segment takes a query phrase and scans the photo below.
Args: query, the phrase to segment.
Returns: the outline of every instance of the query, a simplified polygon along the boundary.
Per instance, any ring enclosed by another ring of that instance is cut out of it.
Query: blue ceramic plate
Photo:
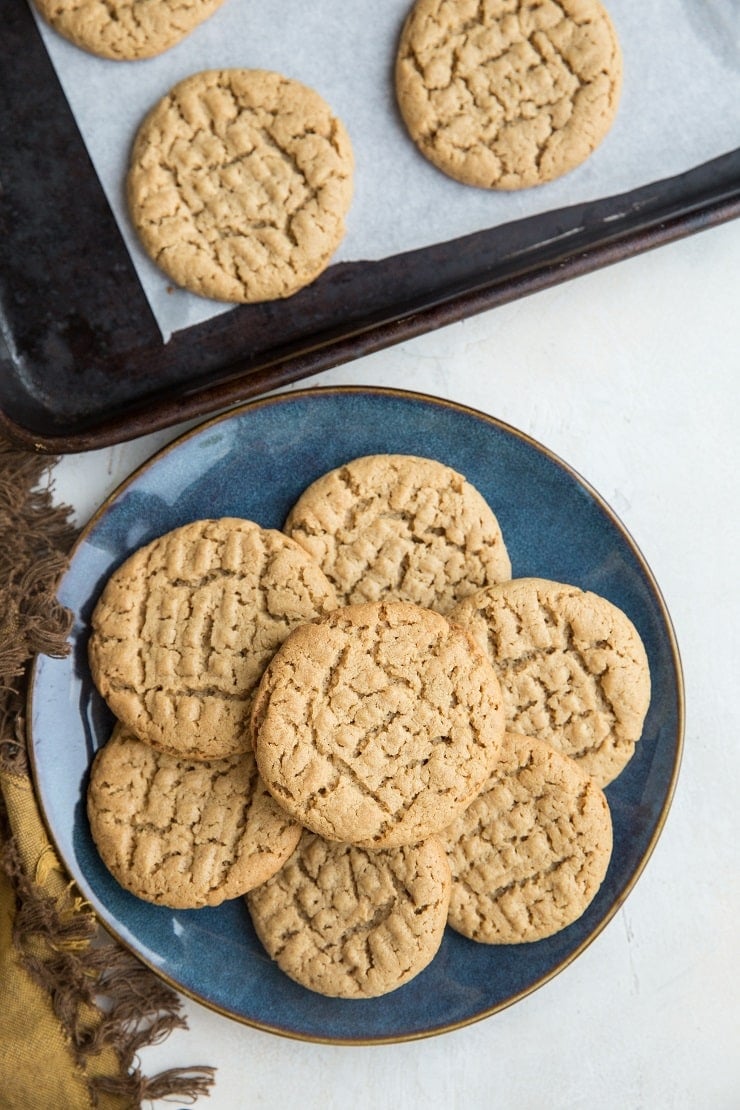
[[[360,1043],[404,1040],[442,1032],[492,1014],[541,985],[575,958],[613,916],[641,872],[662,828],[675,784],[682,743],[683,709],[680,665],[670,621],[656,583],[633,541],[600,497],[566,465],[528,437],[484,414],[430,397],[382,388],[311,389],[261,400],[209,422],[175,442],[143,466],[102,507],[79,539],[59,594],[75,615],[71,655],[61,660],[40,657],[33,678],[30,709],[32,758],[40,801],[60,857],[109,930],[168,982],[219,1012],[264,1029],[309,1040]],[[93,753],[109,736],[112,720],[91,682],[86,656],[89,617],[106,578],[133,550],[167,531],[199,517],[241,516],[278,529],[303,488],[327,470],[359,455],[392,452],[431,456],[463,472],[488,500],[499,520],[517,577],[532,574],[596,590],[626,611],[642,635],[650,661],[653,696],[642,739],[628,768],[607,790],[614,822],[614,852],[608,873],[598,895],[581,919],[551,939],[519,946],[481,946],[448,930],[434,962],[410,983],[381,999],[357,1001],[328,999],[292,983],[268,960],[255,936],[242,899],[212,909],[178,912],[144,903],[122,890],[102,866],[90,837],[84,809],[86,777]]]

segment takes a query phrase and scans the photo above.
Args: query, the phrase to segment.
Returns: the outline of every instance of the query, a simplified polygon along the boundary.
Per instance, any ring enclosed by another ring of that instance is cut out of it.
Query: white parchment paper
[[[419,155],[398,117],[393,88],[393,67],[400,28],[411,3],[407,0],[253,0],[226,0],[221,9],[180,44],[158,58],[128,63],[99,59],[71,45],[37,19],[48,50],[165,341],[175,332],[231,308],[180,290],[173,292],[169,280],[146,256],[129,221],[125,205],[124,184],[130,148],[139,124],[150,107],[180,79],[203,69],[237,67],[273,69],[316,88],[342,119],[352,138],[356,161],[355,190],[345,238],[334,261],[376,260],[541,212],[614,194],[677,174],[740,145],[740,0],[607,0],[624,53],[624,85],[617,120],[604,142],[585,164],[553,183],[511,194],[472,189],[446,177]]]

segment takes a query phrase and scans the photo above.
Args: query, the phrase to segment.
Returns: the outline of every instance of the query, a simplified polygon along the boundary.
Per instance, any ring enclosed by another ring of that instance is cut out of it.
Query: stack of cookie
[[[440,462],[400,454],[354,459],[311,485],[292,508],[281,533],[238,518],[192,522],[137,550],[110,578],[93,613],[90,658],[93,677],[119,723],[93,763],[88,791],[89,824],[104,863],[123,886],[146,900],[174,907],[198,907],[245,895],[257,934],[278,965],[297,982],[328,995],[360,998],[381,995],[407,982],[434,959],[447,924],[477,942],[520,943],[546,937],[574,921],[589,906],[606,872],[611,852],[611,820],[603,787],[625,766],[639,737],[650,694],[645,650],[627,617],[604,599],[573,587],[536,579],[514,579],[496,515],[472,484]]]

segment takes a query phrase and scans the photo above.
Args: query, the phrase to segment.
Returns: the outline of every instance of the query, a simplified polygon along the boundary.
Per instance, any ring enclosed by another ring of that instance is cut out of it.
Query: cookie
[[[97,754],[93,762],[87,794],[87,808],[92,836],[104,864],[124,888],[146,901],[174,908],[197,908],[235,898],[270,878],[286,861],[298,843],[302,829],[283,812],[261,782],[252,753],[209,762],[195,762],[156,752],[118,723],[110,739]]]
[[[615,118],[621,89],[622,57],[615,29],[600,0],[494,0],[483,5],[474,0],[417,0],[402,30],[396,61],[396,92],[401,113],[409,133],[423,155],[450,177],[469,185],[492,189],[514,190],[549,182],[583,163],[605,137]]]
[[[592,902],[606,874],[612,851],[612,820],[605,794],[581,767],[540,740],[506,733],[497,766],[475,802],[444,832],[442,839],[448,853],[453,881],[448,923],[457,931],[476,941],[491,944],[513,944],[535,941],[552,935],[576,921]]]
[[[387,599],[402,600],[447,613],[460,598],[487,584],[511,577],[511,566],[498,521],[482,495],[462,475],[437,460],[397,454],[359,457],[319,478],[305,490],[289,514],[283,529],[309,551],[335,586],[341,603],[348,604]]]
[[[229,302],[257,302],[288,297],[314,280],[326,268],[345,233],[345,220],[352,198],[353,154],[346,128],[315,91],[282,75],[262,70],[230,69],[199,72],[180,82],[151,110],[139,129],[132,150],[127,181],[128,206],[133,224],[149,256],[175,283],[199,295]]]
[[[277,875],[248,894],[247,903],[255,929],[268,954],[288,976],[309,989],[332,997],[369,998],[386,994],[412,979],[430,963],[440,946],[446,922],[450,895],[450,869],[443,847],[435,837],[417,845],[373,853],[348,844],[332,843],[305,831],[295,853]]]
[[[93,679],[115,716],[138,736],[160,750],[195,759],[223,758],[249,749],[249,721],[253,697],[265,667],[291,629],[332,609],[336,603],[334,589],[303,548],[276,530],[263,529],[253,522],[234,518],[196,521],[171,531],[138,550],[111,575],[92,613],[89,658]]]
[[[309,625],[298,628],[285,641],[266,670],[255,699],[252,723],[253,745],[263,779],[280,804],[301,824],[330,840],[345,841],[376,850],[418,842],[445,827],[468,804],[488,776],[503,734],[503,716],[498,680],[484,654],[464,630],[452,627],[442,615],[405,603],[384,602],[344,607]]]
[[[501,683],[507,728],[544,740],[577,761],[602,787],[614,779],[628,763],[639,740],[650,699],[650,675],[647,657],[640,636],[627,616],[607,599],[572,586],[535,578],[523,578],[488,588],[462,601],[450,618],[469,630],[487,652]]]
[[[110,60],[134,60],[152,57],[162,53],[179,42],[220,7],[224,0],[33,0],[40,14],[58,33],[86,51]]]

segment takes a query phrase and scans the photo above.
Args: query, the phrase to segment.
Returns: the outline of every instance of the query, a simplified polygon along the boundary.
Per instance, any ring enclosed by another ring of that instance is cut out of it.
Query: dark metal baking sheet
[[[28,7],[16,0],[0,0],[3,30],[0,43],[0,430],[12,442],[40,451],[64,453],[99,447],[196,417],[300,379],[337,364],[740,215],[740,148],[683,174],[628,193],[551,212],[377,262],[339,263],[290,300],[240,307],[178,333],[164,343]]]

